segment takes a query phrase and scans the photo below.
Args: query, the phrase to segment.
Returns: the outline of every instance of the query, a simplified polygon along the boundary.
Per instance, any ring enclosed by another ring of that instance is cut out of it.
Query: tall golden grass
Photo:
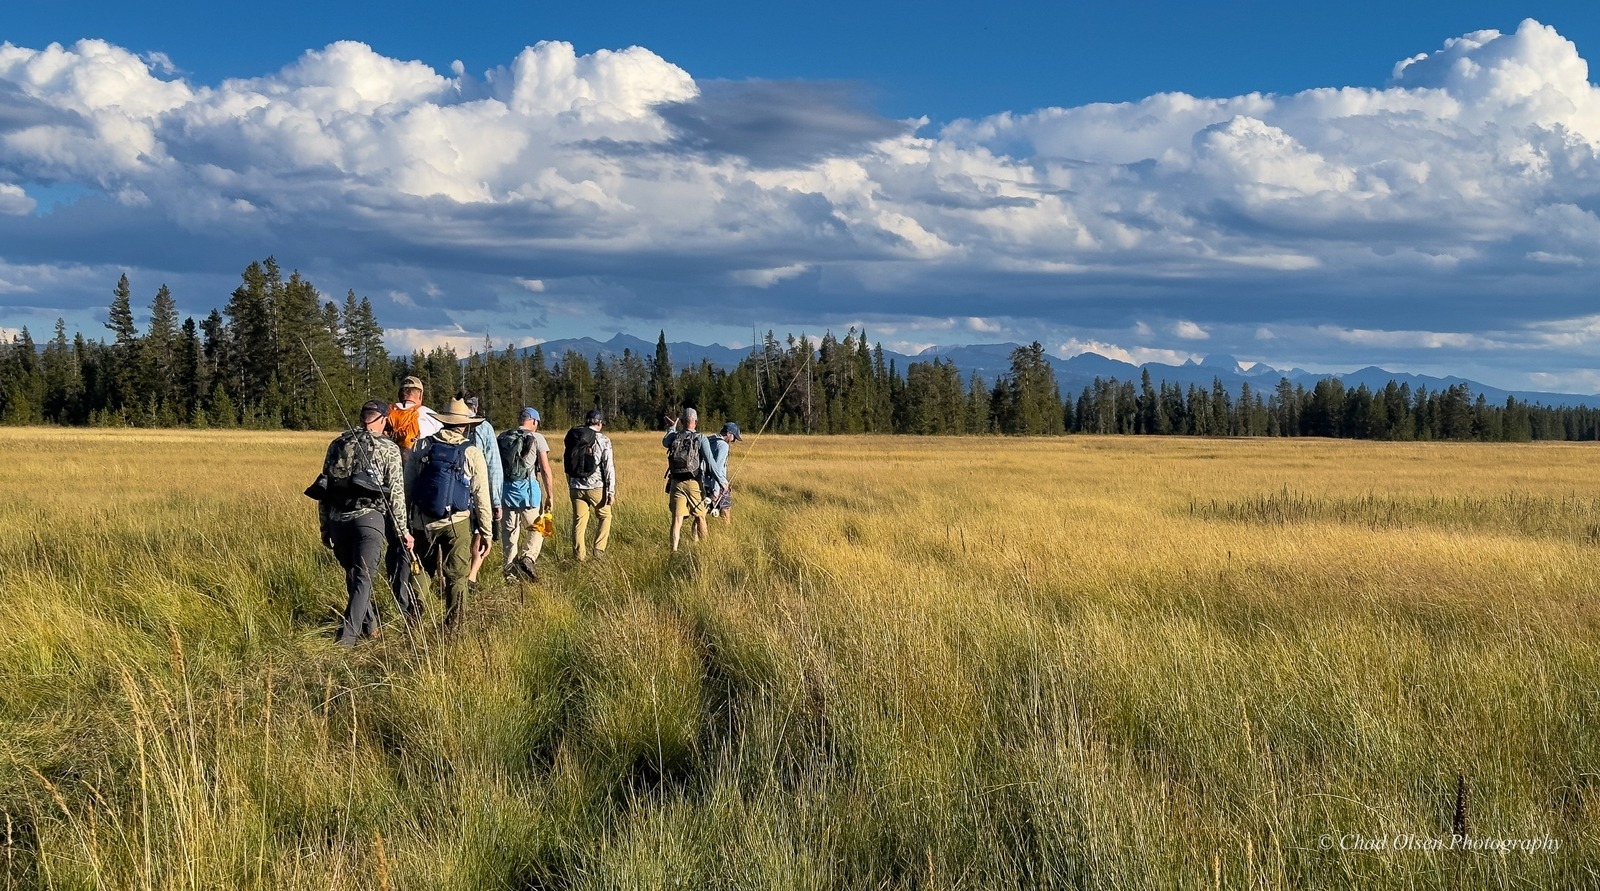
[[[390,624],[385,638],[346,654],[331,643],[343,585],[300,492],[317,470],[327,434],[6,430],[0,439],[0,823],[0,888],[1384,888],[1593,887],[1600,884],[1600,490],[1593,481],[1594,446],[1113,439],[763,438],[735,449],[736,519],[676,556],[668,553],[662,453],[654,435],[617,435],[621,497],[608,561],[579,565],[566,558],[565,528],[546,548],[540,585],[506,585],[486,571],[463,629],[449,635]],[[1450,841],[1463,776],[1469,832],[1480,839],[1550,839],[1554,851],[1428,850]]]

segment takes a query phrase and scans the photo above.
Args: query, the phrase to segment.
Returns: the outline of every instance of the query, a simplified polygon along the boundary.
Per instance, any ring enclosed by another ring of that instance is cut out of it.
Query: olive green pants
[[[472,537],[469,517],[465,515],[443,528],[414,530],[415,546],[424,570],[431,577],[443,573],[442,591],[446,608],[444,624],[451,627],[460,621],[464,612],[464,601],[469,589],[467,577],[470,569]]]

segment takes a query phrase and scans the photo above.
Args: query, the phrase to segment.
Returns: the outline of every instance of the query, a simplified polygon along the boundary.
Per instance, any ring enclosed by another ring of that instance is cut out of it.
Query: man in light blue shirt
[[[731,522],[731,485],[727,472],[727,462],[732,442],[743,440],[736,422],[729,421],[724,424],[718,435],[705,437],[710,457],[702,473],[702,483],[711,516],[721,516],[725,522]]]
[[[472,429],[470,438],[485,456],[488,469],[488,481],[490,489],[495,527],[498,528],[503,512],[502,502],[503,472],[495,431],[490,422],[485,418]],[[470,585],[476,583],[479,570],[487,555],[487,550],[480,556],[475,544],[473,551],[473,557],[467,578]],[[480,399],[476,396],[467,396],[464,401],[474,415],[484,416],[480,409]]]

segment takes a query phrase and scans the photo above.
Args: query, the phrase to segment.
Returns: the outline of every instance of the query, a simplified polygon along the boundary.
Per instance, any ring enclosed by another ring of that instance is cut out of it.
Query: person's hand
[[[503,507],[495,507],[493,510],[494,520],[498,523],[502,520],[503,512]]]
[[[474,549],[474,555],[477,557],[486,557],[491,548],[491,538],[486,534],[480,534],[479,539],[475,544]]]
[[[320,533],[320,538],[324,547],[333,550],[335,546],[331,529],[323,528]]]
[[[408,532],[405,532],[402,539],[404,546],[404,550],[411,551],[414,549],[414,538],[412,534]]]
[[[664,418],[669,426],[675,428],[678,424],[679,420],[677,416],[666,415]]]
[[[552,509],[552,501],[547,497],[541,500],[540,511],[541,514],[550,513]]]
[[[615,499],[614,494],[608,492],[603,499],[603,506],[608,506],[612,505]]]

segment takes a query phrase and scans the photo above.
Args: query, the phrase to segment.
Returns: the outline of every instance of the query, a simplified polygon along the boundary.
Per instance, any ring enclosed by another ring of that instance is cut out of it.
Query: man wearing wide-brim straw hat
[[[444,426],[437,434],[419,440],[406,461],[405,476],[409,511],[417,550],[425,573],[444,575],[442,590],[446,606],[445,627],[453,627],[462,620],[475,534],[480,536],[478,548],[486,553],[493,534],[493,514],[486,457],[467,435],[470,428],[481,421],[460,398],[454,400],[434,417]]]

